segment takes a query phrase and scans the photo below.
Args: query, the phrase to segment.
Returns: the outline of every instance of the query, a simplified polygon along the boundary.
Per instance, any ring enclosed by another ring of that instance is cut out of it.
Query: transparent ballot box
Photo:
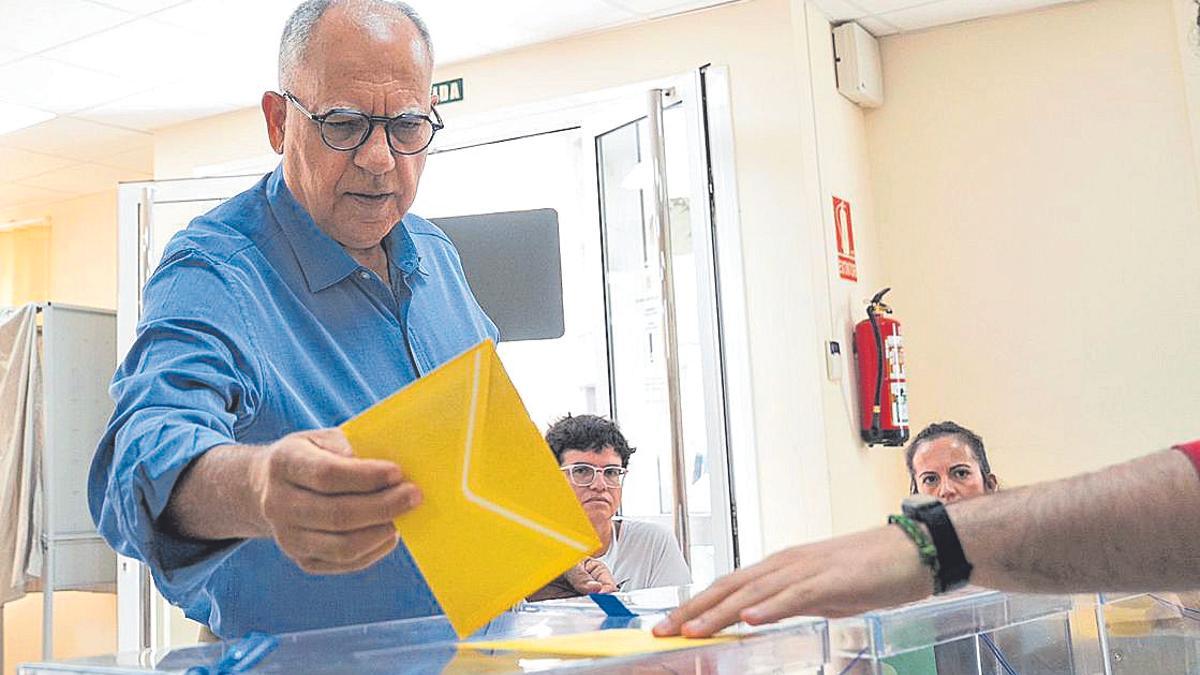
[[[278,635],[273,649],[248,672],[263,673],[513,673],[568,670],[573,672],[820,673],[828,658],[828,633],[825,619],[805,618],[750,631],[737,640],[707,644],[682,650],[607,657],[568,657],[541,653],[461,648],[446,618],[438,616]],[[549,637],[607,629],[648,628],[663,618],[661,611],[624,618],[606,616],[597,606],[574,602],[526,604],[497,618],[467,641]],[[152,651],[49,663],[25,664],[18,669],[19,675],[40,675],[52,673],[187,673],[191,675],[216,675],[218,666],[239,643],[220,643],[177,649],[164,653]],[[636,613],[648,604],[634,593],[621,595]]]
[[[1156,673],[1200,674],[1200,592],[1164,592],[1127,595],[1103,594],[1095,598],[1095,622],[1087,628],[1098,640],[1101,666],[1097,671],[1109,675]]]
[[[1070,613],[1074,602],[1067,596],[1020,595],[970,588],[921,602],[866,613],[852,618],[833,621],[830,627],[832,673],[933,675],[1066,673],[1074,672]]]

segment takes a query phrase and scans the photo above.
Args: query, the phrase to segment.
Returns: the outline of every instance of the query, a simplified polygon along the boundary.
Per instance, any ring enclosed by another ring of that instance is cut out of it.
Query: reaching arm
[[[1110,590],[1170,590],[1200,587],[1200,483],[1196,469],[1183,454],[1172,449],[1094,473],[961,502],[947,507],[969,560],[974,564],[973,583],[1003,590],[1041,592],[1076,592]],[[758,625],[797,615],[843,616],[923,598],[933,592],[930,571],[920,563],[912,543],[897,527],[882,528],[785,550],[718,580],[713,586],[672,612],[654,631],[659,635],[707,636],[739,620]]]
[[[250,322],[242,313],[239,298],[251,292],[237,281],[240,273],[201,251],[182,249],[169,253],[144,289],[145,312],[136,340],[113,379],[115,413],[97,449],[89,479],[89,503],[99,531],[116,550],[149,563],[163,592],[177,603],[195,595],[224,558],[245,538],[270,538],[306,572],[333,573],[357,570],[386,555],[398,542],[391,520],[419,503],[420,493],[392,463],[354,458],[345,436],[337,429],[296,432],[263,446],[237,445],[236,440],[258,415],[264,387],[263,352],[254,341]]]
[[[1183,590],[1200,586],[1200,483],[1195,469],[1184,454],[1171,449],[1100,471],[1048,484],[999,493],[989,499],[961,502],[948,508],[969,560],[975,564],[973,583],[1002,590],[1041,592],[1079,592],[1109,590]]]
[[[392,519],[420,504],[421,492],[404,478],[398,466],[389,462],[354,458],[349,442],[338,428],[293,433],[266,447],[228,445],[213,448],[196,459],[176,484],[164,514],[166,526],[187,537],[212,540],[260,537],[272,537],[286,554],[308,573],[343,573],[363,569],[389,553],[399,541]]]
[[[163,526],[182,536],[198,539],[214,540],[268,537],[270,532],[263,518],[257,495],[262,481],[261,455],[265,448],[252,446],[225,445],[213,448],[194,460],[180,476],[161,518]]]

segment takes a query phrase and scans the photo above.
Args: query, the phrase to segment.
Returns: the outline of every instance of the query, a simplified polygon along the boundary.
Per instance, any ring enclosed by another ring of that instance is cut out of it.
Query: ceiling
[[[835,22],[853,20],[857,22],[877,37],[998,15],[1022,12],[1077,0],[811,0]]]
[[[299,0],[0,0],[0,104],[17,104],[57,114],[52,120],[0,135],[0,223],[44,205],[107,189],[118,181],[150,178],[153,160],[153,131],[167,126],[257,104],[262,92],[275,87],[276,41],[284,21]],[[536,43],[729,2],[721,0],[409,0],[430,24],[439,63],[450,63]],[[878,36],[1054,4],[1065,0],[812,0],[834,20],[857,20]]]

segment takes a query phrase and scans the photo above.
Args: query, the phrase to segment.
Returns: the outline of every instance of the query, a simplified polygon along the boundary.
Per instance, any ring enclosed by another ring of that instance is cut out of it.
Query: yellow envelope
[[[679,650],[700,647],[740,639],[735,635],[719,635],[715,637],[698,639],[681,637],[655,637],[648,630],[632,629],[613,629],[535,638],[461,642],[459,649],[478,650],[497,650],[561,656],[601,657],[627,656],[648,653]]]
[[[345,423],[342,428],[358,456],[396,461],[408,479],[423,490],[423,504],[395,520],[397,529],[459,637],[467,636],[599,548],[601,543],[546,443],[531,420],[496,353],[494,344],[488,339]]]

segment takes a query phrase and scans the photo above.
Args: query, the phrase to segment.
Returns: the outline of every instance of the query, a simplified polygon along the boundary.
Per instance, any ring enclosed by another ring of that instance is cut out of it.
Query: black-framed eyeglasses
[[[436,132],[445,127],[436,108],[431,108],[431,114],[406,112],[393,117],[373,116],[357,110],[336,108],[322,114],[314,114],[305,108],[291,92],[283,91],[282,96],[296,106],[301,112],[318,125],[323,142],[332,149],[340,151],[352,151],[362,146],[370,136],[377,124],[384,126],[388,144],[391,150],[401,155],[415,155],[424,151],[431,143]]]
[[[584,463],[563,465],[559,469],[566,473],[573,485],[580,487],[588,487],[593,484],[597,475],[603,476],[604,484],[609,487],[616,488],[621,487],[624,478],[627,473],[627,469],[619,466],[606,466],[600,467]]]

